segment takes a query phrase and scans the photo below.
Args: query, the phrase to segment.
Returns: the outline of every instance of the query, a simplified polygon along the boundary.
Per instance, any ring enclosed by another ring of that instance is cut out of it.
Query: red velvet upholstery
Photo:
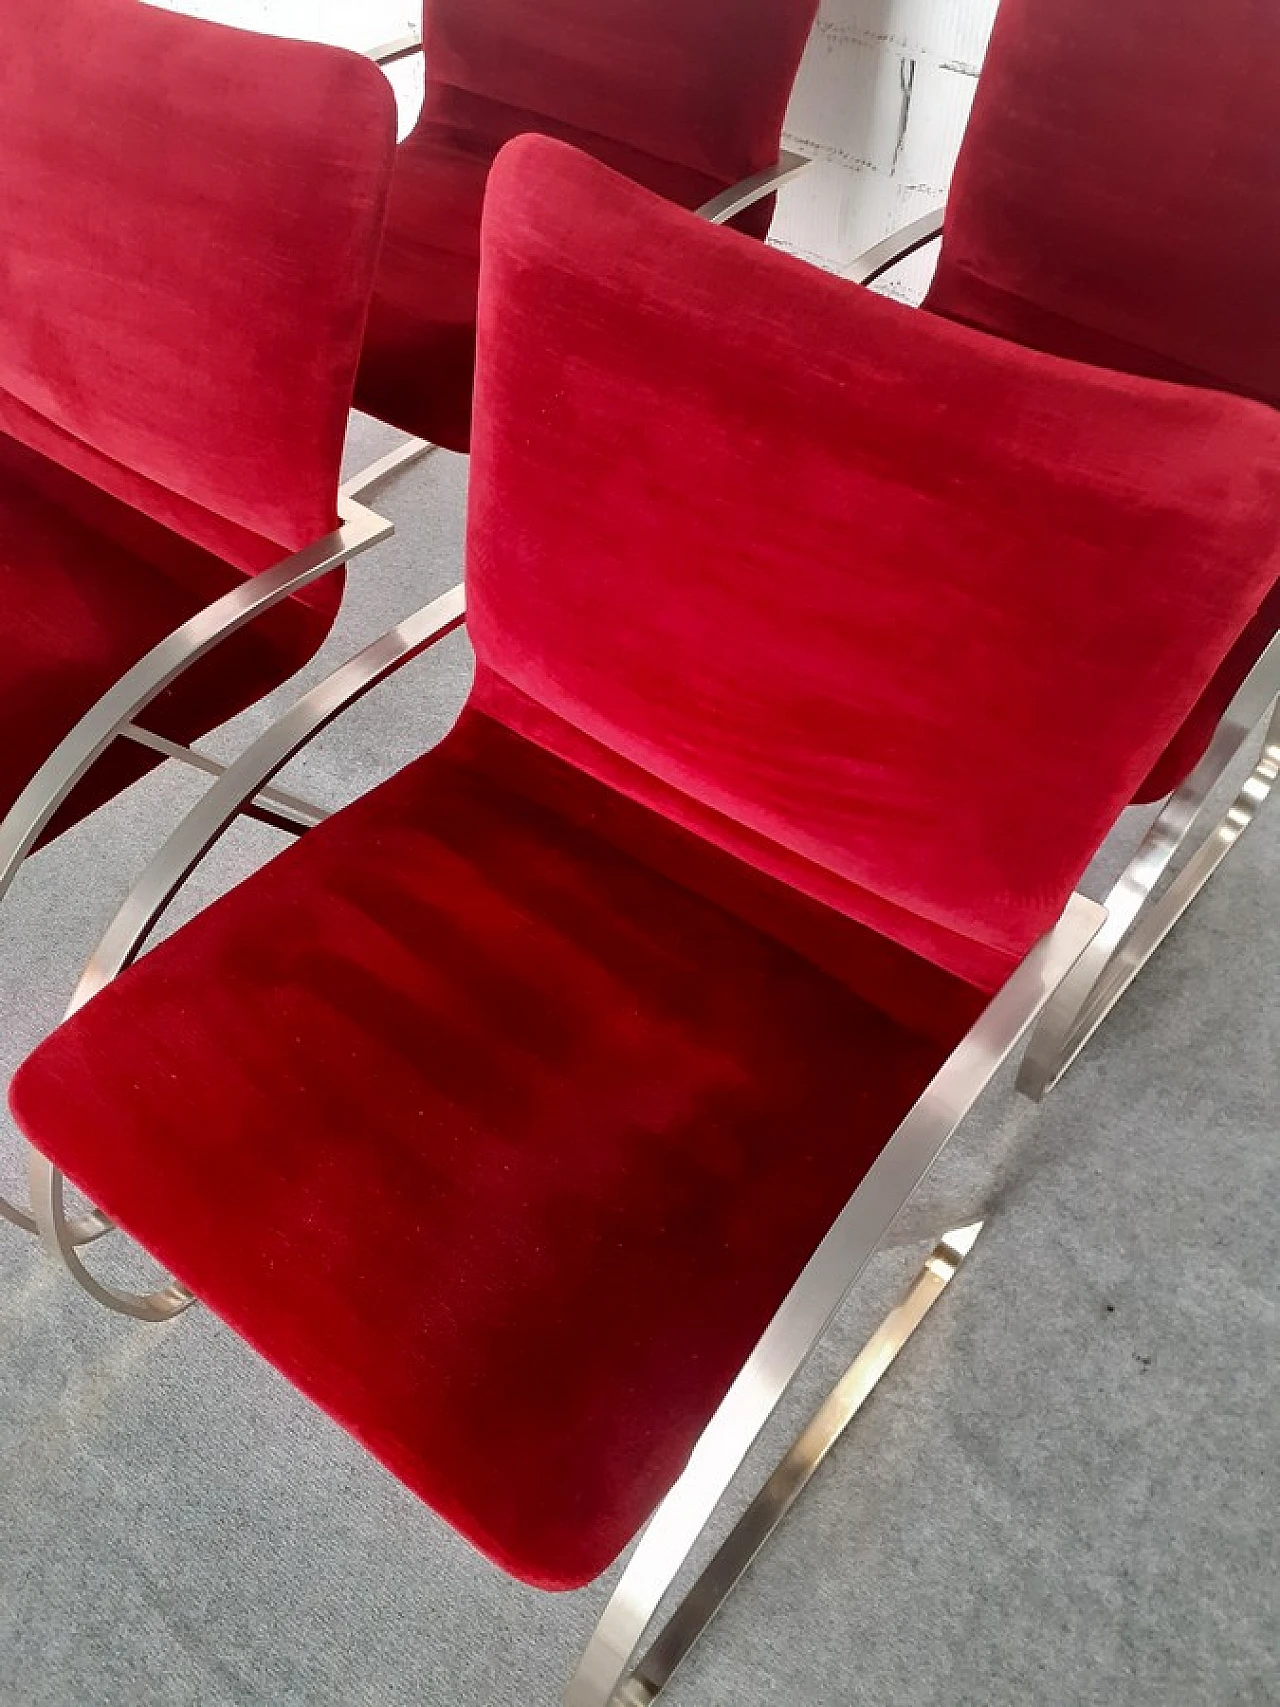
[[[426,97],[420,120],[399,149],[386,233],[357,391],[359,407],[435,443],[461,451],[469,448],[481,210],[487,175],[499,147],[522,132],[539,132],[568,141],[659,194],[690,209],[777,160],[787,99],[817,7],[815,0],[459,0],[425,0]],[[764,236],[772,207],[765,203],[745,216],[746,228]]]
[[[1280,8],[1271,0],[1127,0],[1120,7],[1068,0],[1003,0],[950,193],[940,263],[926,304],[931,310],[1036,348],[1145,375],[1236,391],[1280,407],[1280,246],[1275,233],[1280,180]],[[1228,702],[1280,623],[1279,587],[1142,787],[1139,798],[1156,799],[1179,783],[1199,758]]]
[[[446,743],[324,826],[165,942],[58,1031],[18,1073],[11,1103],[32,1141],[448,1519],[512,1572],[549,1587],[578,1584],[608,1564],[658,1499],[820,1234],[1004,971],[1057,911],[1102,829],[1182,712],[1148,690],[1162,671],[1196,693],[1273,574],[1280,541],[1280,424],[1261,406],[1080,368],[911,313],[679,212],[557,143],[525,137],[498,161],[487,212],[468,573],[480,682]],[[1168,571],[1145,658],[1133,660],[1114,641],[1158,562]],[[1046,768],[1070,778],[1059,795],[1034,786]]]
[[[0,768],[0,811],[97,694],[171,627],[240,581],[335,527],[337,472],[381,229],[394,146],[394,105],[381,73],[353,54],[243,34],[124,0],[6,0],[0,27],[0,482],[6,741]],[[342,589],[334,576],[205,666],[161,707],[155,725],[183,740],[223,720],[292,674],[323,639]],[[124,781],[145,763],[126,753],[115,775]],[[101,797],[105,770],[78,805]]]
[[[647,1516],[788,1284],[947,1048],[895,1025],[818,970],[543,802],[565,790],[560,764],[476,713],[450,739],[184,931],[179,952],[156,954],[20,1076],[13,1105],[25,1126],[92,1181],[97,1200],[196,1287],[202,1297],[464,1533],[510,1571],[549,1588],[575,1586],[599,1573]],[[135,1028],[135,1043],[108,1060],[102,1052],[108,1007]],[[573,779],[576,816],[587,818],[600,786]]]

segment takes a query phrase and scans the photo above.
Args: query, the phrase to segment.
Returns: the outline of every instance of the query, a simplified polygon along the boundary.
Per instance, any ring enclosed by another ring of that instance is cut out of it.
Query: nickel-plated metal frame
[[[290,834],[298,835],[315,826],[330,815],[328,810],[286,791],[268,787],[243,808],[244,814]],[[120,737],[214,778],[221,776],[228,767],[226,762],[218,760],[196,748],[180,744],[134,723],[121,728]]]
[[[363,469],[340,486],[340,496],[350,501],[363,500],[375,489],[400,472],[431,454],[437,447],[429,441],[414,437],[410,437]]]
[[[418,31],[409,31],[380,45],[365,51],[365,56],[380,66],[384,67],[412,57],[423,51],[423,39]]]
[[[942,237],[945,209],[935,209],[921,216],[866,250],[847,265],[839,269],[840,276],[865,286],[872,284],[911,255]]]
[[[0,902],[5,897],[24,861],[64,801],[112,743],[121,737],[183,760],[211,774],[223,769],[217,761],[186,748],[170,753],[170,744],[138,724],[149,705],[186,671],[219,644],[286,599],[392,535],[392,525],[347,496],[339,499],[340,527],[259,575],[248,578],[176,629],[134,664],[83,716],[46,759],[0,823]],[[295,833],[323,817],[322,811],[279,791],[260,799],[256,790],[239,808]],[[110,1223],[95,1212],[66,1223],[67,1235],[77,1244],[88,1243],[109,1229]],[[39,1230],[34,1214],[0,1195],[0,1216],[28,1233]]]
[[[645,1707],[656,1698],[836,1438],[882,1375],[977,1237],[978,1223],[944,1236],[918,1280],[778,1467],[718,1554],[637,1660],[645,1633],[780,1399],[817,1344],[905,1204],[926,1176],[951,1136],[1100,928],[1106,915],[1101,905],[1075,894],[1054,930],[1037,945],[996,995],[894,1133],[795,1283],[697,1443],[685,1470],[646,1527],[606,1606],[563,1698],[565,1707]]]
[[[765,169],[742,180],[696,208],[697,215],[709,223],[723,224],[739,216],[795,179],[812,164],[812,158],[793,151],[783,150],[775,163]]]
[[[902,1349],[957,1274],[983,1227],[980,1220],[943,1235],[898,1304],[893,1308],[781,1459],[713,1556],[611,1698],[614,1703],[647,1704],[655,1700],[699,1640],[897,1358]]]
[[[1127,867],[1106,898],[1108,921],[1047,1007],[1032,1036],[1020,1070],[1017,1088],[1039,1101],[1062,1077],[1252,822],[1280,775],[1280,634],[1273,639],[1230,704],[1203,759],[1167,801]],[[1200,823],[1210,797],[1261,725],[1264,730],[1259,758],[1229,806],[1170,882],[1159,887]]]

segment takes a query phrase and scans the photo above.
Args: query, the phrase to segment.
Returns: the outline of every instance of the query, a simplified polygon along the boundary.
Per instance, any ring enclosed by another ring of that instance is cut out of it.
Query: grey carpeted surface
[[[1184,1707],[1280,1701],[1277,1541],[1277,1131],[1280,1007],[1268,905],[1280,873],[1275,813],[1253,829],[1080,1065],[1038,1113],[1000,1083],[968,1124],[785,1412],[798,1420],[910,1274],[929,1232],[993,1203],[998,1211],[967,1268],[671,1690],[672,1707],[873,1707],[922,1702]],[[551,1707],[606,1590],[549,1598],[504,1581],[206,1314],[155,1330],[105,1316],[76,1294],[26,1238],[0,1227],[0,1703],[33,1707]],[[0,920],[0,981],[6,1070],[52,1025],[102,924],[150,849],[199,790],[170,767],[30,864]],[[309,679],[457,578],[466,466],[440,454],[373,500],[400,524],[398,539],[354,567],[346,616]],[[332,803],[351,797],[444,732],[466,688],[468,656],[460,638],[366,702],[293,769],[292,786]],[[188,912],[282,843],[252,827],[229,837],[181,909]],[[357,422],[352,457],[358,466],[389,441]],[[231,752],[266,716],[259,710],[209,744]],[[4,1178],[15,1176],[15,1146],[5,1138]]]

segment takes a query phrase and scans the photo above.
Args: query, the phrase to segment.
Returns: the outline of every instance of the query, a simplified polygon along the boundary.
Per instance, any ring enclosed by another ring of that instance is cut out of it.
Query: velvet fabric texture
[[[314,832],[154,950],[55,1033],[17,1074],[11,1104],[29,1138],[266,1356],[494,1560],[534,1584],[573,1587],[605,1568],[653,1508],[819,1238],[995,985],[1058,909],[1098,837],[1182,712],[1148,689],[1161,669],[1197,693],[1273,575],[1280,530],[1279,425],[1262,406],[1076,367],[901,308],[690,217],[555,141],[524,137],[497,162],[486,215],[468,573],[479,674],[474,698],[444,745]],[[1156,563],[1167,575],[1145,662],[1114,640]]]
[[[925,306],[940,314],[1056,354],[1181,383],[1232,390],[1280,408],[1280,245],[1275,236],[1280,190],[1280,9],[1270,0],[1130,0],[1115,8],[1075,0],[1003,0],[948,199],[940,263]],[[1155,800],[1177,785],[1200,757],[1233,694],[1280,624],[1278,586],[1137,794]]]
[[[794,953],[654,870],[590,827],[594,785],[479,714],[469,712],[448,742],[279,859],[121,981],[121,1002],[92,1003],[18,1078],[13,1104],[23,1125],[62,1154],[100,1203],[449,1521],[508,1570],[548,1589],[592,1579],[622,1548],[678,1473],[698,1431],[834,1215],[946,1052],[946,1044],[908,1031]],[[138,1029],[112,1062],[103,1054],[107,1010]]]
[[[355,55],[231,31],[125,0],[7,0],[0,22],[0,579],[4,615],[6,742],[0,765],[0,812],[6,809],[51,748],[123,670],[203,605],[335,527],[338,470],[394,154],[394,103],[381,73]],[[222,721],[291,675],[323,640],[341,595],[341,575],[322,580],[191,673],[151,710],[151,725],[182,741]],[[150,763],[138,750],[120,750],[83,786],[63,823]]]
[[[426,0],[424,15],[426,94],[420,120],[398,151],[388,219],[357,392],[358,407],[431,441],[462,452],[469,448],[482,204],[488,173],[500,146],[525,131],[564,139],[675,203],[692,208],[777,160],[787,100],[817,8],[815,0],[541,0]],[[743,216],[745,229],[765,235],[772,205],[763,203]]]
[[[561,145],[523,139],[509,148],[487,246],[469,551],[469,627],[479,663],[478,702],[531,738],[970,981],[994,989],[1054,919],[1079,874],[1275,578],[1280,419],[1261,404],[1063,362],[867,295],[802,263],[690,225],[686,215],[607,175]]]

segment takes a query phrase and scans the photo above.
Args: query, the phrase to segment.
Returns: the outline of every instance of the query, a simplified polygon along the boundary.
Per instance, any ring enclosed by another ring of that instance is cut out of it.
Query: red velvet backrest
[[[1049,350],[1138,372],[1224,387],[1280,404],[1280,4],[1264,0],[1003,0],[950,192],[939,269],[927,303],[936,310]]]
[[[428,91],[425,116],[437,110],[431,91],[456,89],[514,113],[530,115],[526,128],[539,129],[538,116],[731,183],[766,167],[777,158],[781,128],[794,77],[817,10],[817,0],[425,0],[424,21]]]
[[[996,985],[1058,913],[1072,884],[1280,568],[1280,416],[1256,403],[1065,363],[910,310],[695,219],[560,144],[526,136],[499,157],[486,209],[468,557],[469,623],[479,662],[478,707],[695,831],[978,984]]]
[[[324,534],[335,524],[338,466],[394,157],[394,101],[380,71],[357,56],[203,23],[130,0],[5,0],[0,10],[0,429],[189,537],[235,558],[280,555]]]

